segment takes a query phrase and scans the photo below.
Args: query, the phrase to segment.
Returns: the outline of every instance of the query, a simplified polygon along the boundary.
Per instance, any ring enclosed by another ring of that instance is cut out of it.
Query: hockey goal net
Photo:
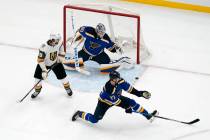
[[[140,16],[129,11],[130,10],[120,8],[115,6],[101,5],[86,4],[82,5],[75,5],[77,4],[71,5],[64,5],[63,14],[63,30],[64,44],[64,48],[67,53],[71,53],[71,48],[70,43],[76,31],[82,26],[91,26],[95,27],[99,23],[103,23],[106,28],[106,32],[114,42],[116,42],[124,51],[123,55],[131,58],[136,64],[140,64],[143,60],[149,56],[150,54],[144,42],[143,37],[141,33],[140,22]],[[107,52],[111,59],[116,59],[121,56],[111,53]]]

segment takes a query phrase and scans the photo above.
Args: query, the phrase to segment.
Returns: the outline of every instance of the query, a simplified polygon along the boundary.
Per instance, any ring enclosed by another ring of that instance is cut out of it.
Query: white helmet
[[[98,23],[98,25],[96,27],[96,33],[102,38],[104,35],[106,31],[105,27],[102,23]]]
[[[50,42],[50,46],[53,46],[58,45],[61,39],[61,35],[59,34],[52,34],[51,32],[50,37],[49,39],[51,43]]]
[[[61,39],[61,35],[60,34],[56,34],[52,33],[50,35],[50,40],[54,39],[55,40],[60,40]]]

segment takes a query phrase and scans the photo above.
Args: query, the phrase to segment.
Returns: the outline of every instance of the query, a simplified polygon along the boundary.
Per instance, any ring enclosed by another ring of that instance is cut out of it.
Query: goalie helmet
[[[106,31],[105,26],[101,23],[99,23],[96,27],[96,32],[101,39],[104,35]]]
[[[113,79],[120,78],[120,73],[114,70],[115,71],[111,71],[109,74],[110,79]]]

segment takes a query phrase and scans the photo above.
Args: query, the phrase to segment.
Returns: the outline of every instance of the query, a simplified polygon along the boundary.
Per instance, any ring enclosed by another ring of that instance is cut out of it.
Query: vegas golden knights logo
[[[50,60],[53,61],[57,58],[57,51],[50,53]]]

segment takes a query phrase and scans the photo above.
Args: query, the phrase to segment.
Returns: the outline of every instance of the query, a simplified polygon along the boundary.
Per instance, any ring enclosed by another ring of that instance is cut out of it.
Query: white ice
[[[113,2],[100,0],[102,2],[121,5],[141,14],[142,28],[145,41],[153,56],[144,64],[149,66],[134,86],[138,89],[145,89],[151,91],[152,95],[151,99],[147,100],[126,94],[125,95],[133,98],[151,112],[154,108],[160,111],[160,115],[185,121],[191,120],[195,118],[201,118],[200,122],[194,125],[190,126],[158,119],[151,124],[139,114],[128,115],[120,108],[114,107],[107,112],[103,120],[96,124],[85,123],[80,120],[75,122],[71,122],[70,118],[75,109],[80,109],[89,112],[94,112],[99,92],[86,92],[74,91],[74,95],[71,99],[65,95],[64,89],[43,82],[43,91],[36,100],[32,100],[28,97],[21,103],[15,102],[24,96],[34,83],[33,75],[36,64],[37,51],[19,47],[38,48],[47,38],[51,31],[62,32],[62,6],[69,2],[64,0],[30,0],[32,1],[18,0],[14,1],[10,0],[5,1],[0,0],[0,66],[0,128],[0,140],[44,140],[48,139],[55,140],[85,139],[114,140],[118,139],[125,140],[129,139],[170,140],[185,140],[210,139],[210,112],[209,108],[210,102],[209,87],[210,79],[210,15],[203,13],[143,5],[138,4]],[[78,0],[75,2],[84,2],[84,0]],[[91,2],[97,2],[96,0],[92,0]]]

